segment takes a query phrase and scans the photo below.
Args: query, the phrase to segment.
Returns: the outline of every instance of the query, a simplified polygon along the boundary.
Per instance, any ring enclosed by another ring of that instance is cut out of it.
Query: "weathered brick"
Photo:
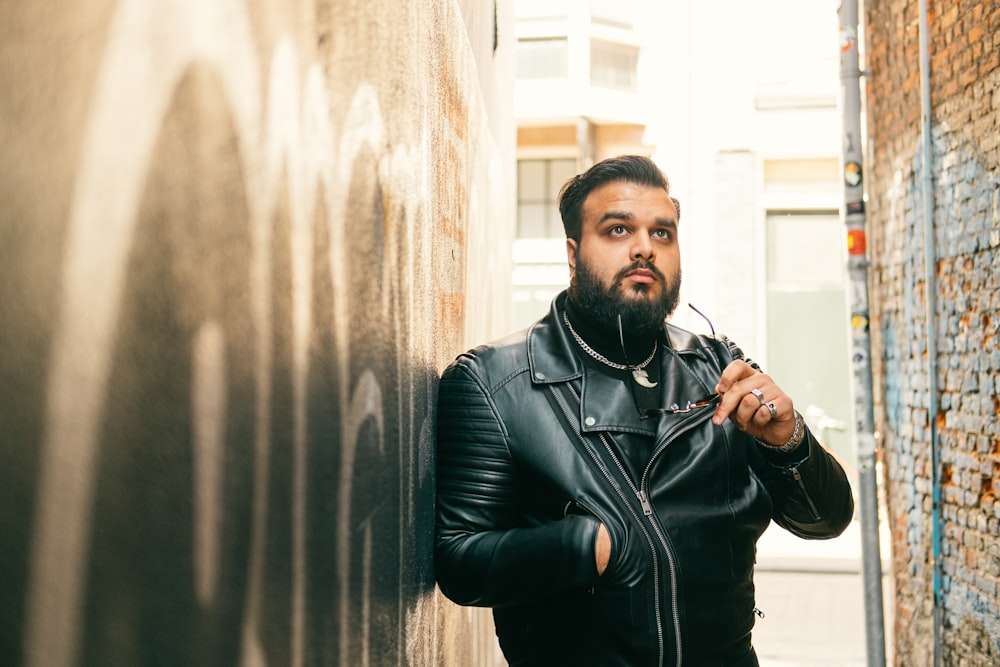
[[[892,333],[873,339],[873,362],[883,393],[875,397],[879,419],[878,429],[886,433],[885,483],[890,515],[905,522],[905,529],[892,531],[897,622],[892,639],[897,665],[924,664],[933,651],[934,595],[931,582],[932,525],[935,470],[931,462],[931,416],[937,429],[937,457],[942,463],[939,520],[947,522],[942,530],[943,612],[946,620],[940,647],[946,665],[1000,664],[995,638],[1000,636],[1000,592],[996,574],[1000,569],[1000,399],[1000,178],[1000,7],[988,0],[929,1],[929,21],[934,238],[937,279],[935,327],[938,363],[931,376],[927,367],[925,304],[921,134],[918,5],[904,0],[873,0],[865,3],[869,67],[867,93],[869,222],[873,266],[879,267],[872,275],[873,331]],[[937,414],[930,415],[929,381],[937,380]]]

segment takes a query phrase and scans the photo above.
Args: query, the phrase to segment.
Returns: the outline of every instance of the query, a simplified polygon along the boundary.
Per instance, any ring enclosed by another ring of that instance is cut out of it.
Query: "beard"
[[[617,333],[617,318],[621,315],[622,329],[643,337],[657,334],[662,328],[667,317],[676,309],[679,299],[682,271],[678,268],[673,281],[669,282],[661,271],[650,263],[638,261],[619,271],[608,287],[604,286],[597,275],[577,256],[577,264],[568,294],[577,306],[592,319],[594,324],[603,329]],[[628,297],[622,292],[625,275],[637,269],[651,270],[662,289],[657,297],[647,296],[655,284],[637,284],[629,287],[633,292],[646,294],[644,299],[638,293]]]

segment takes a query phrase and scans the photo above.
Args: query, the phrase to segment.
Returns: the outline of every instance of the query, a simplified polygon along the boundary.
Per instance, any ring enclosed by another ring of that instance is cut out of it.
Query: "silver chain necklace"
[[[575,330],[570,322],[566,311],[563,311],[563,319],[572,336],[578,345],[590,356],[596,360],[610,367],[620,370],[629,370],[635,382],[641,386],[649,388],[657,387],[658,382],[651,382],[648,377],[648,373],[644,369],[654,358],[658,349],[658,341],[654,340],[654,345],[651,354],[642,362],[635,366],[617,363],[612,361],[589,346]]]

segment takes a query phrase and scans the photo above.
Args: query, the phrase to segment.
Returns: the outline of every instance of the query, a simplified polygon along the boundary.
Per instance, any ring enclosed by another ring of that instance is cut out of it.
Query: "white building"
[[[515,111],[518,127],[518,227],[514,250],[514,321],[524,327],[544,313],[551,298],[568,283],[563,232],[556,205],[557,190],[574,173],[607,156],[629,152],[650,155],[664,170],[683,206],[680,231],[684,276],[681,305],[673,321],[692,330],[707,331],[709,325],[685,305],[691,303],[708,316],[717,332],[727,334],[771,373],[845,462],[855,459],[850,436],[850,375],[847,340],[845,232],[839,216],[842,197],[837,1],[768,0],[764,2],[669,0],[516,0],[514,9],[518,54]]]

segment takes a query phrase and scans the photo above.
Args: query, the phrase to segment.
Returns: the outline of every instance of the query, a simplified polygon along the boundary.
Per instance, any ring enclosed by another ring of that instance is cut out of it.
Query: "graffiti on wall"
[[[925,241],[922,186],[923,156],[914,141],[909,156],[898,158],[891,182],[881,188],[884,210],[881,234],[884,244],[877,283],[883,291],[880,333],[884,423],[891,447],[886,451],[888,483],[887,495],[897,577],[896,613],[904,637],[915,644],[897,650],[926,655],[927,647],[919,644],[934,639],[931,610],[941,606],[947,629],[954,629],[942,650],[961,656],[968,646],[991,665],[999,653],[995,582],[980,573],[982,556],[967,544],[982,544],[978,533],[993,519],[997,479],[997,387],[988,369],[995,363],[997,267],[997,249],[1000,245],[1000,180],[957,130],[941,120],[933,129],[942,140],[936,145],[931,170],[935,177],[933,246],[930,250],[936,270],[934,322],[937,353],[937,367],[929,369],[927,361]],[[937,413],[929,414],[929,373],[935,373]],[[931,447],[935,447],[939,466],[934,480]],[[935,589],[934,568],[940,568],[941,589]],[[931,420],[935,420],[936,438],[931,438]]]
[[[297,41],[281,37],[267,56],[260,56],[250,9],[240,0],[124,1],[116,8],[88,104],[58,265],[54,292],[34,295],[54,302],[50,344],[29,367],[42,387],[28,407],[39,426],[35,443],[13,422],[12,444],[33,460],[35,475],[4,520],[27,539],[7,550],[5,563],[23,572],[3,642],[28,666],[89,664],[282,665],[444,664],[438,645],[452,622],[438,611],[429,552],[433,526],[432,450],[434,383],[442,351],[460,344],[464,286],[464,229],[470,199],[491,199],[489,141],[482,141],[481,109],[463,91],[475,77],[457,45],[446,70],[425,75],[448,82],[448,109],[422,111],[411,134],[395,132],[384,103],[377,82],[358,80],[346,90],[318,63],[302,62]],[[35,332],[18,330],[15,299],[5,299],[5,338],[26,339]],[[455,29],[461,21],[443,9],[433,18]]]

